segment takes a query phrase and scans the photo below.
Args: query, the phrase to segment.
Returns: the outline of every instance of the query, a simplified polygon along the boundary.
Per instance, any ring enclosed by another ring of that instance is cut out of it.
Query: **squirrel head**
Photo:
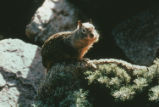
[[[98,41],[99,37],[99,35],[96,30],[93,24],[90,22],[81,23],[81,21],[78,21],[77,27],[78,28],[74,30],[72,35],[71,36],[71,40],[72,38],[71,42],[72,46],[76,49],[81,49],[79,50],[84,49],[88,50],[91,46],[92,47],[93,44]]]
[[[94,39],[96,43],[97,40],[98,42],[99,35],[94,26],[91,22],[87,22],[83,23],[80,21],[78,21],[77,30],[80,38],[83,39]]]

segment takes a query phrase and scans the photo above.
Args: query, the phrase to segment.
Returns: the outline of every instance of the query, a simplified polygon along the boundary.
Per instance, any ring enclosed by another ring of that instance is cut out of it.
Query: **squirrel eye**
[[[87,30],[86,29],[82,29],[82,33],[86,33]]]

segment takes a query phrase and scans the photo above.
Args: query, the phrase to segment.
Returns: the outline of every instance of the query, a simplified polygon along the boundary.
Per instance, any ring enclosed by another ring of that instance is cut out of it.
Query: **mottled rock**
[[[38,43],[42,44],[47,38],[53,34],[54,34],[61,31],[72,30],[76,27],[77,19],[77,9],[76,9],[66,0],[45,0],[45,1],[41,7],[39,7],[32,19],[32,21],[27,25],[26,30],[26,34],[28,37],[29,38],[36,43]]]
[[[6,83],[6,82],[3,77],[1,73],[0,76],[0,88],[4,86]]]
[[[6,107],[16,107],[17,105],[21,105],[24,107],[30,107],[30,105],[32,102],[35,95],[40,82],[42,79],[44,75],[44,68],[41,63],[41,60],[40,49],[38,46],[23,42],[22,40],[16,39],[5,39],[0,41],[0,76],[1,74],[0,79],[1,84],[0,85],[3,86],[0,90],[0,105],[2,105]]]
[[[154,9],[149,9],[135,16],[120,24],[114,28],[113,33],[115,39],[118,46],[122,49],[125,54],[133,63],[137,64],[148,65],[152,64],[153,60],[154,60],[158,53],[159,45],[159,9],[157,8],[152,8]]]
[[[16,87],[4,87],[0,92],[0,96],[1,94],[0,99],[0,106],[3,107],[16,107],[18,105],[17,102],[20,95],[20,93]]]

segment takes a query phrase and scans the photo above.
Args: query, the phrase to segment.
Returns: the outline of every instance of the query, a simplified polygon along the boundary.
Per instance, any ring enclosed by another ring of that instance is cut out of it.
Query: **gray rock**
[[[10,88],[7,87],[3,88],[0,92],[0,96],[1,94],[0,99],[0,107],[16,107],[18,105],[17,102],[20,95],[20,93],[16,87],[12,87]]]
[[[42,44],[47,38],[53,34],[54,34],[61,31],[71,30],[75,29],[77,21],[77,9],[76,9],[66,0],[45,0],[45,1],[42,6],[38,8],[30,23],[30,24],[27,25],[26,30],[26,34],[28,37],[29,38],[36,43],[38,43]]]
[[[44,76],[44,68],[42,65],[41,60],[40,49],[38,46],[23,42],[22,40],[16,39],[5,39],[0,41],[0,76],[0,83],[1,88],[0,91],[0,107],[15,107],[19,105],[23,106],[24,107],[30,107],[31,103],[32,104],[34,96],[36,95],[37,89],[40,83]]]
[[[158,53],[159,45],[159,9],[153,8],[154,9],[149,9],[135,16],[120,24],[113,30],[113,34],[116,42],[118,46],[122,49],[125,54],[133,63],[137,64],[148,65],[152,64],[153,60],[154,60]]]
[[[5,86],[6,82],[3,77],[1,73],[0,75],[0,88]]]

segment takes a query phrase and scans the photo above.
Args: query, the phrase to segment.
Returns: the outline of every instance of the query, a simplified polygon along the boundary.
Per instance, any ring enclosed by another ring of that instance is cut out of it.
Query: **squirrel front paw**
[[[87,64],[85,64],[85,65],[94,69],[97,69],[97,67],[94,63],[93,64],[89,58],[83,58],[81,61]]]

